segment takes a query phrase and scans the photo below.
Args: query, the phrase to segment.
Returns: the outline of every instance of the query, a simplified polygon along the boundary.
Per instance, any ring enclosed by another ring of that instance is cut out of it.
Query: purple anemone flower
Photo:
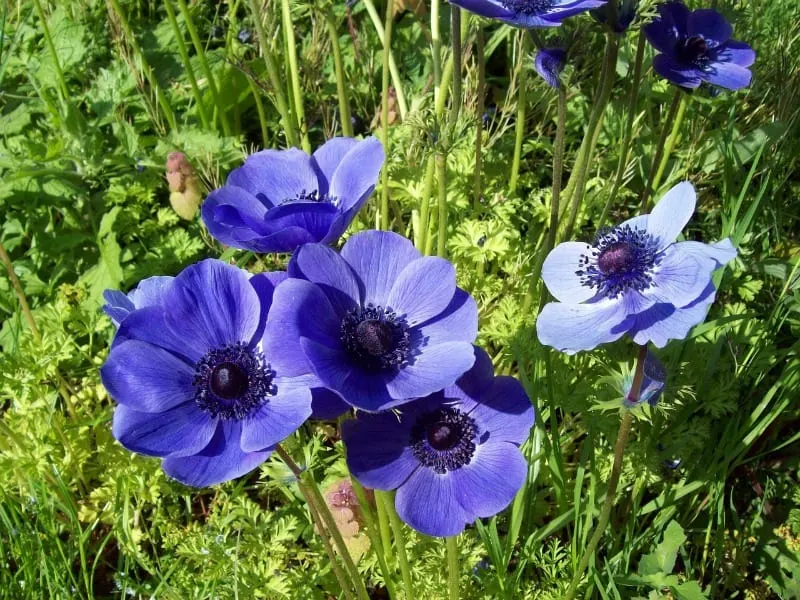
[[[537,319],[537,334],[542,343],[570,354],[616,340],[627,333],[640,346],[650,342],[662,348],[668,340],[685,338],[691,328],[704,320],[716,292],[711,276],[714,271],[734,258],[737,254],[729,238],[710,245],[694,241],[676,242],[676,238],[693,214],[696,202],[695,190],[689,182],[682,182],[671,189],[658,203],[651,214],[635,217],[614,228],[599,232],[593,244],[574,242],[562,243],[550,252],[543,265],[542,276],[549,291],[559,301],[547,304]]]
[[[122,322],[101,373],[103,384],[118,404],[114,413],[112,434],[124,446],[134,452],[163,458],[162,467],[170,476],[187,485],[202,487],[227,481],[253,470],[268,457],[276,444],[294,432],[311,414],[310,374],[283,374],[263,355],[259,344],[276,285],[287,277],[283,272],[254,275],[212,258],[188,267],[171,282],[159,303],[132,311]]]
[[[342,235],[374,189],[384,160],[384,152],[380,141],[373,137],[362,140],[341,137],[329,140],[311,156],[296,148],[285,150],[264,150],[248,157],[244,165],[231,172],[224,186],[210,193],[202,206],[202,218],[211,235],[224,244],[256,252],[291,252],[304,243],[333,243]]]
[[[155,276],[143,280],[132,290],[126,294],[118,290],[106,290],[102,293],[106,303],[102,308],[103,312],[111,319],[114,326],[118,328],[122,321],[134,310],[157,304],[161,301],[166,291],[174,278],[169,276]]]
[[[582,12],[597,8],[606,4],[607,0],[449,0],[451,4],[461,7],[482,16],[499,20],[514,26],[525,28],[552,27],[561,25],[564,19]]]
[[[627,377],[623,385],[624,399],[624,405],[629,408],[634,407],[646,402],[651,406],[656,406],[662,394],[665,385],[667,374],[665,367],[656,356],[648,352],[645,358],[643,369],[643,377],[638,401],[633,402],[629,399],[629,395],[632,388],[633,376]]]
[[[536,71],[549,86],[553,88],[559,88],[561,84],[560,81],[560,75],[566,63],[566,51],[561,48],[542,48],[536,53],[534,64]]]
[[[534,421],[534,410],[521,384],[515,378],[504,376],[494,377],[490,359],[483,350],[475,348],[475,364],[457,383],[429,396],[398,407],[396,412],[390,411],[374,414],[360,414],[358,419],[344,422],[342,430],[350,472],[365,486],[381,490],[397,490],[395,501],[398,514],[403,521],[421,533],[442,537],[456,535],[476,519],[491,517],[507,507],[525,480],[528,466],[519,448],[527,438]]]
[[[339,254],[322,244],[308,244],[301,247],[291,259],[288,270],[290,278],[277,289],[264,334],[264,351],[276,361],[276,366],[289,372],[312,370],[324,384],[353,406],[368,411],[379,411],[434,392],[452,384],[473,365],[472,343],[477,335],[477,306],[469,294],[457,287],[454,266],[443,258],[422,256],[406,238],[392,232],[368,231],[352,235]]]
[[[713,9],[703,9],[691,11],[682,3],[673,1],[658,6],[659,16],[645,27],[646,38],[660,53],[654,59],[653,66],[658,73],[670,81],[684,88],[697,88],[704,81],[714,85],[733,90],[738,90],[749,85],[752,75],[749,69],[757,56],[750,46],[745,43],[731,39],[732,27],[722,15]]]

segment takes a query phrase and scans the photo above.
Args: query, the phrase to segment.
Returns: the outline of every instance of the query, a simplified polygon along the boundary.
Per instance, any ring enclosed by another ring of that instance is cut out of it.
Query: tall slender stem
[[[447,203],[446,180],[446,156],[439,152],[436,156],[436,166],[438,197],[438,225],[437,248],[437,256],[445,258],[447,253],[446,247],[447,225]]]
[[[674,94],[665,120],[662,126],[662,131],[656,146],[656,151],[649,172],[647,181],[640,195],[640,203],[642,208],[642,212],[645,213],[649,203],[649,197],[651,193],[657,172],[660,165],[666,141],[670,131],[670,124],[674,123],[676,115],[680,105],[682,92],[677,86]]]
[[[390,78],[389,65],[389,59],[391,51],[391,44],[394,3],[388,2],[386,8],[384,31],[382,77],[382,97],[381,120],[384,151],[387,156],[389,155],[389,82]],[[385,164],[381,174],[381,195],[380,214],[381,229],[389,230],[389,200],[388,169]]]
[[[653,194],[657,191],[668,162],[675,145],[680,135],[681,126],[685,115],[690,96],[683,92],[673,124],[672,129],[664,147],[661,158],[650,188]],[[643,208],[645,213],[649,209],[650,201]]]
[[[327,529],[332,538],[358,596],[362,600],[369,600],[363,580],[356,567],[335,521],[311,473],[300,468],[282,446],[276,445],[276,452],[297,478],[298,482],[302,482],[308,493],[306,498],[310,508],[317,510]]]
[[[458,536],[446,537],[446,549],[448,568],[448,596],[449,600],[459,600],[460,575],[459,570],[459,555],[457,542]]]
[[[290,0],[282,0],[282,21],[290,74],[296,121],[300,134],[303,148],[307,153],[311,154],[311,148],[308,133],[308,129],[306,121],[296,53],[297,48],[292,21]]]
[[[416,246],[419,251],[424,253],[427,246],[427,241],[429,234],[429,220],[430,204],[433,188],[436,158],[432,154],[428,159],[425,172],[425,176],[420,204],[420,209],[418,225],[418,231],[416,236]]]
[[[390,70],[394,89],[396,94],[397,102],[401,120],[405,118],[408,108],[400,77],[399,72],[394,56],[390,53],[389,57],[390,63]],[[378,35],[379,40],[383,45],[384,39],[384,29],[379,15],[372,0],[363,0],[366,9],[372,21]]]
[[[384,547],[378,527],[375,516],[372,512],[367,496],[363,487],[355,478],[351,477],[352,486],[359,503],[359,507],[367,526],[366,531],[376,556],[380,570],[389,593],[391,599],[397,598],[397,594],[394,586],[394,577],[387,564]]]
[[[431,0],[430,6],[431,16],[431,31],[432,57],[434,77],[434,100],[436,105],[438,105],[441,92],[442,80],[441,49],[440,26],[439,28],[440,0]]]
[[[522,143],[525,131],[525,127],[527,103],[527,75],[528,71],[526,61],[530,46],[529,38],[524,31],[521,33],[522,37],[519,63],[518,86],[517,112],[515,128],[515,142],[511,173],[509,183],[509,190],[511,194],[515,194],[517,187],[521,159]]]
[[[253,15],[257,34],[267,70],[268,75],[275,99],[276,106],[283,122],[285,136],[289,146],[298,146],[298,140],[294,122],[291,118],[286,98],[282,86],[276,59],[272,53],[263,25],[260,9],[256,0],[249,0],[250,8]]]
[[[65,76],[61,67],[60,61],[50,31],[40,0],[34,0],[34,6],[39,17],[44,38],[52,59],[56,74],[58,84],[58,88],[65,102],[69,100],[69,93],[66,82]]]
[[[376,497],[383,503],[389,518],[395,540],[396,553],[401,572],[406,600],[414,600],[415,598],[413,591],[410,568],[406,550],[406,543],[405,534],[402,523],[395,509],[395,501],[393,492],[381,492],[376,490]]]
[[[621,474],[624,449],[631,430],[633,419],[633,414],[630,410],[625,409],[621,422],[615,446],[612,470],[609,479],[605,498],[598,521],[593,534],[584,551],[576,571],[565,596],[565,600],[573,600],[584,573],[601,539],[610,520],[611,511],[614,505],[616,491]],[[644,372],[644,365],[647,354],[647,345],[640,347],[637,359],[636,367],[631,389],[628,396],[629,401],[635,403],[640,395]]]
[[[453,69],[452,90],[450,114],[450,123],[451,127],[455,125],[460,112],[462,101],[462,90],[461,79],[462,71],[461,18],[461,9],[451,3],[450,7],[451,27],[451,38]]]
[[[611,191],[598,221],[598,230],[603,226],[621,185],[627,165],[630,147],[632,139],[633,125],[636,117],[644,51],[646,46],[646,38],[644,30],[640,30],[638,41],[633,73],[629,95],[626,120],[622,146],[620,153],[617,169]]]
[[[347,575],[340,564],[337,558],[326,529],[317,509],[314,504],[313,496],[303,483],[298,478],[298,486],[307,503],[311,517],[315,527],[318,532],[329,559],[336,578],[345,597],[349,600],[354,600],[354,596],[351,583]]]
[[[477,100],[476,113],[477,111],[476,130],[475,157],[475,164],[473,176],[473,210],[477,211],[480,209],[482,193],[482,181],[481,174],[482,164],[483,119],[484,107],[485,83],[484,44],[484,38],[482,26],[478,22],[477,26],[476,47],[476,66],[478,71]]]
[[[336,22],[332,10],[328,7],[324,13],[331,44],[333,54],[334,66],[337,82],[337,92],[342,133],[347,137],[353,137],[353,127],[351,116],[348,91],[346,86],[344,69]]]
[[[231,135],[231,127],[226,115],[213,72],[211,70],[205,55],[205,50],[195,27],[185,0],[178,0],[178,7],[183,17],[202,69],[207,79],[209,88],[217,110],[225,135]]]

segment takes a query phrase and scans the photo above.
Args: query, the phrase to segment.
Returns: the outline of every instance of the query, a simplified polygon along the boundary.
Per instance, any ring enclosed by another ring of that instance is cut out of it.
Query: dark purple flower
[[[543,265],[542,276],[548,289],[558,301],[547,304],[537,319],[537,333],[542,343],[568,353],[592,349],[601,344],[611,342],[628,333],[637,344],[653,343],[662,348],[669,339],[683,339],[691,328],[704,320],[716,291],[711,278],[713,272],[737,256],[729,238],[710,245],[692,241],[674,242],[695,211],[696,196],[693,186],[685,181],[672,188],[655,207],[651,214],[635,217],[612,229],[599,233],[593,245],[577,242],[562,243],[550,252]]]
[[[609,24],[609,15],[610,12],[608,4],[592,11],[592,14],[599,22],[610,25],[614,32],[620,34],[625,32],[635,18],[638,6],[638,0],[620,0],[613,0],[618,3],[616,14],[616,22]]]
[[[560,88],[560,74],[564,67],[566,62],[566,50],[559,48],[542,48],[537,53],[535,59],[535,70],[550,87],[556,88]]]
[[[128,315],[135,310],[160,303],[166,291],[174,278],[167,276],[155,276],[140,281],[138,285],[126,295],[118,290],[105,290],[103,294],[106,304],[101,308],[111,320],[115,327],[119,326]]]
[[[277,443],[295,431],[311,415],[311,387],[317,380],[309,373],[284,373],[273,365],[269,355],[262,355],[260,339],[276,285],[287,278],[285,273],[267,273],[250,277],[247,272],[217,260],[206,260],[186,268],[165,290],[159,302],[133,311],[122,322],[101,373],[103,384],[118,404],[114,412],[113,435],[128,449],[145,455],[162,457],[165,472],[186,485],[201,487],[224,482],[247,473],[263,462]]]
[[[392,232],[368,231],[352,235],[339,254],[323,244],[308,244],[301,247],[292,258],[288,270],[290,278],[277,289],[264,336],[264,350],[275,362],[276,368],[301,372],[311,369],[325,385],[355,407],[369,411],[383,410],[413,398],[425,396],[454,383],[474,363],[472,344],[477,334],[477,308],[473,299],[456,285],[455,270],[448,261],[437,257],[422,257],[408,240]]]
[[[390,411],[374,414],[359,414],[358,419],[344,422],[342,432],[347,451],[347,462],[351,473],[366,487],[383,490],[397,490],[395,502],[399,517],[414,529],[428,535],[442,537],[456,535],[476,519],[490,517],[502,511],[512,500],[526,479],[527,465],[519,447],[527,438],[534,421],[534,410],[521,384],[515,378],[504,376],[494,377],[490,359],[484,351],[475,348],[475,365],[453,385],[424,398],[397,407],[397,412]]]
[[[212,236],[226,245],[257,252],[291,252],[304,243],[333,243],[342,235],[374,189],[384,160],[384,153],[380,141],[373,137],[362,140],[341,137],[329,140],[311,156],[296,148],[285,150],[264,150],[248,157],[244,165],[230,173],[225,186],[210,193],[202,208],[203,220]]]
[[[711,8],[691,11],[681,2],[669,2],[658,6],[659,16],[645,27],[646,38],[660,53],[654,59],[653,66],[658,73],[675,84],[687,88],[696,88],[704,81],[714,85],[733,90],[737,90],[749,85],[752,75],[749,68],[757,56],[750,46],[745,43],[731,39],[732,27],[721,14]]]
[[[451,4],[461,7],[481,16],[497,19],[514,26],[525,28],[552,27],[561,25],[563,19],[604,5],[608,0],[450,0]]]
[[[649,352],[646,356],[643,368],[643,377],[638,401],[632,402],[628,397],[632,388],[633,376],[627,378],[623,387],[624,397],[624,403],[626,407],[631,408],[646,402],[651,406],[656,406],[665,386],[667,374],[665,367],[656,356]]]

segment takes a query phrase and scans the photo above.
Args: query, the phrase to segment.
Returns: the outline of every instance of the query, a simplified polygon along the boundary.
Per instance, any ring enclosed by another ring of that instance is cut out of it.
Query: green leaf
[[[639,573],[643,576],[661,573],[667,574],[672,572],[679,548],[686,539],[683,529],[676,521],[671,521],[667,527],[664,534],[663,541],[659,545],[654,552],[649,554],[642,558],[639,567]]]
[[[671,588],[673,592],[679,600],[707,600],[708,596],[705,595],[699,585],[696,581],[688,581],[677,586]]]

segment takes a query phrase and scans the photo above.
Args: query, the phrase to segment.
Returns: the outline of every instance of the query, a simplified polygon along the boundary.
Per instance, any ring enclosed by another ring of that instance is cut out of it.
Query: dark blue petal
[[[329,194],[331,201],[335,203],[340,212],[346,213],[357,205],[361,205],[369,196],[374,189],[384,162],[385,156],[382,144],[376,137],[369,137],[357,143],[344,155],[331,176]]]
[[[386,305],[405,318],[409,326],[415,326],[430,320],[443,312],[449,305],[456,291],[456,280],[455,269],[449,261],[438,257],[424,257],[410,263],[397,277],[386,300]]]
[[[535,59],[535,68],[540,77],[542,77],[549,86],[556,88],[560,88],[560,74],[564,67],[566,62],[566,50],[559,48],[542,48],[537,53]]]
[[[731,26],[722,14],[712,9],[700,9],[691,12],[688,19],[687,26],[687,32],[688,36],[699,36],[705,39],[708,43],[713,41],[713,45],[719,45],[723,44],[729,40],[733,31]]]
[[[407,418],[402,418],[390,411],[374,414],[360,414],[357,420],[348,420],[342,423],[342,437],[347,449],[347,462],[349,470],[357,480],[371,489],[392,490],[402,485],[419,466],[408,446],[412,420]]]
[[[320,387],[312,388],[312,413],[310,418],[318,420],[334,420],[352,408],[336,393],[326,388]]]
[[[279,388],[277,395],[270,397],[256,410],[248,415],[241,423],[241,448],[246,452],[258,451],[277,444],[296,431],[311,415],[311,391],[307,388],[300,388],[283,393]]]
[[[731,90],[738,90],[749,86],[752,78],[752,72],[746,68],[730,62],[716,62],[711,65],[708,70],[704,72],[704,80],[711,84]]]
[[[342,137],[337,137],[329,140],[314,152],[311,159],[311,163],[317,172],[319,183],[319,189],[320,195],[327,195],[329,190],[329,185],[335,171],[345,156],[359,141],[354,138]]]
[[[427,347],[407,365],[400,367],[396,374],[387,378],[387,389],[393,399],[400,401],[426,396],[455,383],[458,378],[468,371],[475,361],[475,354],[471,344],[460,342],[450,342],[440,345]]]
[[[397,491],[395,500],[397,513],[403,521],[417,531],[431,536],[442,537],[457,535],[463,531],[467,523],[474,521],[475,516],[468,514],[459,501],[475,491],[458,483],[452,472],[439,474],[428,468],[418,468]]]
[[[511,376],[499,376],[494,378],[491,386],[478,397],[474,407],[469,412],[470,416],[475,420],[478,427],[478,436],[482,439],[486,434],[488,442],[509,442],[520,446],[529,437],[530,431],[534,424],[534,409],[521,383]]]
[[[267,201],[267,206],[276,206],[284,202],[297,199],[301,193],[310,194],[318,191],[317,171],[312,167],[311,158],[304,151],[295,148],[284,150],[264,150],[249,156],[243,166],[232,171],[225,185],[237,186],[246,190],[254,196]]]
[[[324,292],[340,319],[349,311],[360,305],[362,294],[359,281],[348,264],[337,252],[322,244],[306,244],[297,250],[289,263],[288,272],[291,277],[305,279],[317,285]]]
[[[679,62],[666,54],[658,54],[653,61],[653,66],[656,72],[673,83],[685,88],[693,89],[699,87],[703,80],[703,72],[693,66]]]
[[[217,419],[198,408],[192,400],[163,412],[155,413],[135,411],[122,403],[115,408],[112,431],[115,438],[129,450],[151,456],[185,456],[194,454],[206,447],[214,434],[217,424]]]

